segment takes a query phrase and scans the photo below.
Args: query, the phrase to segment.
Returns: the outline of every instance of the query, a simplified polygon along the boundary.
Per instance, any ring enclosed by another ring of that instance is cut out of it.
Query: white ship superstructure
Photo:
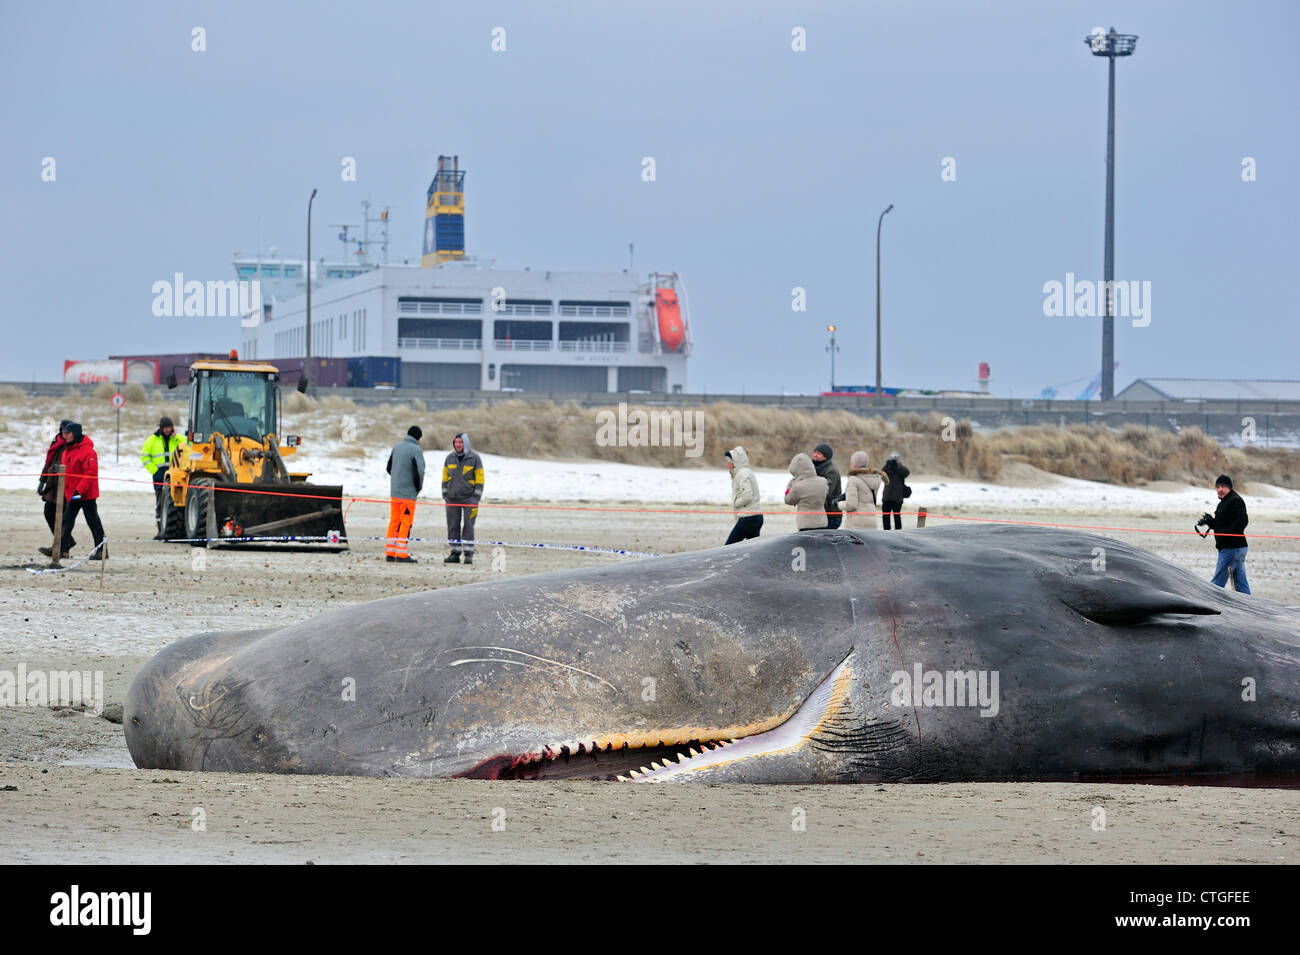
[[[312,270],[312,358],[399,358],[402,387],[569,392],[681,392],[686,390],[686,365],[692,346],[685,291],[676,273],[590,272],[533,269],[509,270],[464,255],[463,173],[450,157],[440,157],[438,173],[429,189],[422,265],[373,265],[367,262],[316,262]],[[305,355],[306,263],[255,256],[235,260],[240,279],[263,281],[264,321],[241,331],[241,356],[250,360],[298,359]]]

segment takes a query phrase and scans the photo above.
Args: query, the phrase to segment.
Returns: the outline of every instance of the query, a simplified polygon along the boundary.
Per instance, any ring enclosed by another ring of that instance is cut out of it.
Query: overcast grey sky
[[[1117,321],[1117,389],[1139,376],[1298,378],[1295,289],[1300,156],[1300,3],[1176,0],[1135,3],[933,0],[889,2],[249,3],[164,2],[11,4],[0,40],[3,101],[3,341],[0,380],[58,380],[64,359],[235,346],[238,320],[154,318],[152,284],[179,271],[196,280],[232,278],[231,253],[272,245],[288,256],[304,252],[306,198],[316,186],[314,252],[336,254],[334,222],[359,222],[361,199],[393,205],[391,260],[419,259],[424,196],[439,153],[458,154],[467,173],[467,250],[505,267],[622,269],[634,241],[637,268],[680,272],[687,288],[696,350],[688,375],[692,392],[817,392],[829,383],[825,324],[839,325],[838,381],[874,381],[874,241],[877,215],[892,202],[884,227],[885,384],[929,388],[973,387],[978,361],[991,363],[995,394],[1025,396],[1100,370],[1099,319],[1043,316],[1044,282],[1101,278],[1107,69],[1082,40],[1097,25],[1140,35],[1135,55],[1118,63],[1116,278],[1151,283],[1150,325]],[[358,181],[340,181],[342,157],[356,157]],[[655,157],[658,181],[641,180],[641,157]],[[793,287],[807,288],[807,312],[791,311]],[[56,181],[41,181],[43,157],[56,159]],[[505,28],[506,52],[491,50],[493,27]],[[1242,181],[1243,157],[1256,160],[1256,182]],[[941,181],[943,157],[955,159],[956,181]],[[193,28],[206,31],[206,52],[191,50]],[[806,52],[791,50],[794,28],[806,30]]]

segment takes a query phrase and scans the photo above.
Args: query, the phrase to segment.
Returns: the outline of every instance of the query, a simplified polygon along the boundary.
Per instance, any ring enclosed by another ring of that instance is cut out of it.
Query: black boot
[[[460,553],[454,550],[444,561],[444,563],[452,564],[460,562]]]
[[[463,562],[466,565],[471,565],[473,562],[473,552],[465,552]]]

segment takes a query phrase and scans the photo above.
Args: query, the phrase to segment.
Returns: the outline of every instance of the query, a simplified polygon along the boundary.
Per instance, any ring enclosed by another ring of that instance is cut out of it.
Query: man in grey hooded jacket
[[[475,525],[484,485],[484,470],[480,457],[472,451],[468,433],[461,432],[453,438],[453,449],[444,462],[442,481],[442,492],[445,505],[448,535],[452,549],[445,563],[459,563],[463,551],[465,564],[472,564],[474,547]]]

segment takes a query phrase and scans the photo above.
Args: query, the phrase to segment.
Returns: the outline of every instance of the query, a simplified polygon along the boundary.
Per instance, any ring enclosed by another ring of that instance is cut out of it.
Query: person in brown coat
[[[809,454],[799,453],[794,456],[789,467],[792,479],[785,492],[784,502],[796,508],[796,525],[798,530],[827,528],[826,500],[828,485],[826,479],[817,475]]]
[[[867,530],[875,526],[872,515],[876,511],[877,493],[882,484],[882,472],[869,466],[870,458],[867,451],[856,451],[851,457],[849,475],[846,482],[844,506],[845,518],[844,526],[848,529]]]

